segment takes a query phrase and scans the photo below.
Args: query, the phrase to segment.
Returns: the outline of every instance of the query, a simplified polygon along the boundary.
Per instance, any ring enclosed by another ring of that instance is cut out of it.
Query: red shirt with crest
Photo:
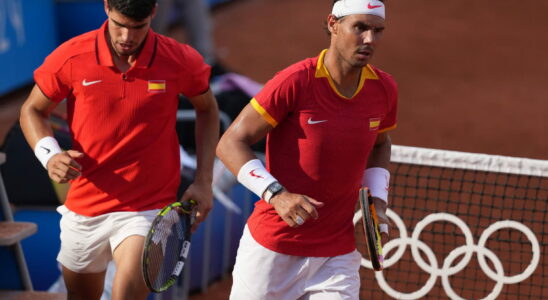
[[[274,251],[290,255],[325,257],[345,254],[355,250],[353,216],[363,173],[367,166],[368,158],[379,132],[390,130],[396,127],[397,87],[391,76],[369,65],[362,69],[360,83],[353,97],[347,98],[338,92],[323,61],[327,49],[319,57],[303,60],[278,73],[250,103],[274,128],[267,136],[266,162],[268,170],[288,191],[308,196],[326,204],[318,209],[319,220],[310,219],[298,228],[291,228],[281,218],[272,206],[264,201],[258,201],[248,223],[251,234],[257,242]]]
[[[208,90],[210,69],[196,50],[150,30],[134,65],[124,74],[115,67],[106,39],[107,21],[101,28],[76,37],[64,43],[51,53],[34,73],[35,82],[44,94],[52,101],[59,102],[66,98],[67,102],[68,122],[73,140],[72,149],[84,152],[84,157],[78,161],[82,164],[82,175],[71,183],[65,204],[71,210],[81,215],[94,216],[117,211],[139,211],[160,208],[175,200],[180,181],[179,144],[175,125],[179,93],[189,97],[200,95]]]

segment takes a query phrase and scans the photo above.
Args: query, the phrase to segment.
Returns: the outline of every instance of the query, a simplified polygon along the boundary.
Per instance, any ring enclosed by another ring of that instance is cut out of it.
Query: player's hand
[[[381,236],[381,241],[382,245],[384,245],[388,242],[389,238],[389,233],[391,225],[389,218],[386,215],[387,206],[386,202],[378,198],[373,197],[373,201],[379,224],[386,224],[388,231],[389,232],[382,231],[380,232]]]
[[[76,159],[84,157],[83,153],[73,150],[67,150],[69,151],[62,152],[55,155],[50,158],[46,165],[49,177],[54,181],[58,183],[66,183],[71,180],[73,180],[80,176],[82,167],[76,160]]]
[[[317,209],[321,207],[325,204],[312,198],[299,194],[294,194],[284,190],[270,199],[270,204],[273,205],[278,214],[289,226],[294,228],[302,225],[310,218],[317,219],[319,216]]]
[[[203,222],[212,208],[213,204],[213,195],[211,182],[203,181],[194,181],[186,190],[181,198],[181,202],[185,202],[191,199],[197,202],[196,208],[197,212],[195,221],[192,227],[192,233],[198,228],[199,223]]]

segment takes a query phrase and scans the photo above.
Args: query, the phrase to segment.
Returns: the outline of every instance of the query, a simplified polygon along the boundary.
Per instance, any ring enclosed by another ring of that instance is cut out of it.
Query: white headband
[[[349,15],[354,14],[364,14],[375,15],[385,19],[385,8],[384,3],[378,0],[340,0],[335,3],[333,7],[332,14],[339,18]]]

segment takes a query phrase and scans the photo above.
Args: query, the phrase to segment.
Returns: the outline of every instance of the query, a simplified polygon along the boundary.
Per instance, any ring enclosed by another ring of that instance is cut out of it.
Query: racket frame
[[[194,221],[196,212],[194,208],[196,204],[195,200],[191,200],[187,203],[182,203],[178,201],[170,204],[161,209],[157,214],[151,225],[150,229],[145,239],[142,258],[142,267],[143,275],[146,285],[152,291],[150,292],[159,293],[165,291],[175,283],[183,270],[191,245],[191,228]],[[179,208],[187,217],[181,215],[179,222],[185,222],[186,229],[185,236],[177,261],[169,278],[163,285],[158,288],[153,285],[149,280],[148,272],[149,268],[148,264],[149,258],[149,246],[154,235],[156,226],[169,211]]]
[[[374,270],[380,272],[383,268],[383,259],[381,239],[378,223],[378,219],[372,197],[368,188],[363,187],[360,189],[359,196],[360,208],[362,212],[362,221],[365,238],[370,259]]]

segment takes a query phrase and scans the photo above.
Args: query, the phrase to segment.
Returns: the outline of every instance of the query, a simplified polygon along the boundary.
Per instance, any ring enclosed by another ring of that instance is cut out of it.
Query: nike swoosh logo
[[[307,123],[311,125],[321,123],[328,121],[329,120],[319,120],[315,121],[311,119],[313,118],[309,118],[307,122]]]
[[[98,80],[94,81],[86,82],[86,80],[85,78],[82,82],[83,87],[84,86],[87,86],[98,83],[102,82],[102,80]]]
[[[265,178],[259,175],[255,174],[255,170],[257,169],[255,169],[249,172],[249,173],[251,176],[263,179]]]
[[[371,3],[368,3],[368,9],[372,9],[381,7],[383,5],[371,5]]]
[[[52,151],[51,150],[43,146],[41,146],[39,147],[43,149],[47,152],[45,153],[48,154]]]

